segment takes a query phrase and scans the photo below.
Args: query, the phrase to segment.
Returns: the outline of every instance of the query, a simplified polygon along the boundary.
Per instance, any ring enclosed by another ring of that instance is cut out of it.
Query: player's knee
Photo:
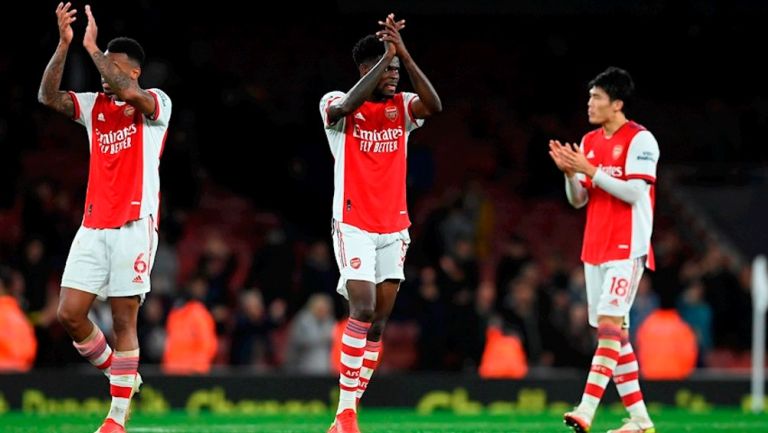
[[[59,305],[57,312],[57,318],[64,328],[70,330],[76,328],[84,322],[87,318],[87,316],[82,315],[70,308],[64,307],[66,306]]]
[[[368,333],[368,339],[374,341],[380,341],[381,337],[383,334],[386,324],[386,318],[374,320]]]
[[[136,326],[136,318],[132,314],[124,313],[113,313],[113,328],[116,333],[120,333],[129,332],[135,330]]]
[[[373,306],[361,306],[357,307],[351,307],[350,312],[350,317],[353,319],[364,322],[370,323],[373,321],[375,310]]]

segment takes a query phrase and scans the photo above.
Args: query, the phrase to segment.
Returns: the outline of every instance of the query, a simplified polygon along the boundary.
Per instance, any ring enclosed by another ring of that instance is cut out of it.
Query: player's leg
[[[367,341],[364,354],[357,394],[358,403],[362,397],[380,360],[379,358],[383,343],[382,339],[387,320],[391,313],[395,303],[401,280],[399,279],[388,279],[376,285],[376,308],[372,324],[367,336]]]
[[[617,365],[613,375],[613,379],[623,404],[631,416],[629,420],[622,428],[610,431],[616,433],[632,433],[637,432],[650,433],[654,431],[654,427],[647,410],[639,383],[639,368],[635,354],[629,338],[628,329],[628,320],[622,334],[622,345]],[[644,258],[640,258],[635,261],[633,271],[629,276],[621,275],[622,271],[626,275],[626,270],[619,267],[612,272],[620,273],[615,277],[629,278],[629,304],[631,309],[644,269]]]
[[[134,386],[136,382],[139,362],[139,347],[137,333],[137,324],[138,312],[141,301],[140,296],[110,298],[115,336],[115,352],[112,364],[110,380],[110,392],[112,399],[110,410],[107,416],[107,425],[110,421],[124,427],[134,391]]]
[[[379,362],[379,358],[383,343],[382,339],[386,323],[393,309],[401,282],[405,279],[404,272],[404,264],[410,242],[409,231],[406,229],[399,232],[377,236],[376,265],[376,309],[373,322],[368,335],[363,364],[360,374],[360,384],[357,394],[358,402],[363,395]]]
[[[87,316],[94,301],[105,285],[108,278],[108,266],[104,238],[102,231],[81,227],[73,241],[67,260],[62,280],[57,315],[59,321],[73,340],[73,344],[80,354],[109,377],[110,369],[113,353],[102,331]]]
[[[344,399],[340,398],[338,413],[346,409],[357,407],[357,394],[363,374],[362,370],[365,363],[364,357],[372,323],[375,317],[376,305],[376,287],[372,281],[347,280],[347,288],[349,296],[350,316],[342,342],[342,352],[341,361],[342,375],[346,376],[341,384],[341,388],[344,393]],[[357,377],[350,377],[346,372],[352,373]]]
[[[621,325],[628,309],[622,313],[618,306],[614,308],[614,300],[615,296],[611,294],[612,283],[606,272],[606,265],[595,265],[585,264],[585,278],[587,293],[590,325],[597,327],[598,331],[598,344],[591,365],[584,391],[580,403],[574,411],[566,413],[563,421],[578,433],[584,433],[588,431],[606,387],[611,378],[617,363],[621,346]]]
[[[340,433],[358,433],[356,414],[356,394],[359,384],[359,377],[362,364],[367,335],[373,319],[376,305],[375,272],[375,244],[370,234],[347,224],[334,222],[333,235],[334,251],[341,275],[337,291],[349,301],[350,316],[342,336],[340,360],[339,399],[336,418],[329,431]]]
[[[145,295],[150,289],[150,271],[153,263],[157,242],[157,236],[152,219],[150,217],[130,222],[118,229],[108,231],[106,240],[110,253],[110,267],[109,286],[107,290],[112,311],[113,325],[115,336],[115,348],[110,377],[110,392],[112,399],[110,410],[104,423],[98,431],[102,433],[122,432],[129,412],[131,400],[141,381],[138,371],[139,359],[139,346],[137,334],[138,311]]]
[[[112,360],[113,352],[100,328],[93,323],[88,317],[88,313],[96,297],[95,294],[72,288],[61,287],[59,302],[57,313],[58,319],[73,340],[73,344],[79,353],[108,377]]]

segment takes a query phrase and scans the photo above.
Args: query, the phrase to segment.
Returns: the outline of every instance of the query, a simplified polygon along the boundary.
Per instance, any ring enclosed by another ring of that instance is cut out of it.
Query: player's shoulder
[[[161,89],[157,88],[150,88],[145,90],[149,92],[153,93],[159,97],[164,104],[172,102],[170,97],[166,92]]]
[[[633,135],[643,131],[648,131],[648,129],[643,125],[633,120],[631,120],[627,122],[627,127],[628,129]]]
[[[326,93],[322,96],[321,101],[327,101],[345,96],[345,93],[341,91],[337,90],[333,90]]]
[[[71,90],[67,92],[78,99],[83,100],[88,100],[95,101],[99,99],[109,98],[105,93],[101,92],[80,92]]]
[[[627,126],[629,134],[628,134],[632,141],[656,141],[654,135],[644,126],[634,121],[629,121]]]

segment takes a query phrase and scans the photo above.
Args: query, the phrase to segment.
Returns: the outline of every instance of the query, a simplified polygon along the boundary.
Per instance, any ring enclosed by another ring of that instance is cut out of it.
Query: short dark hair
[[[371,34],[364,37],[355,44],[352,51],[354,61],[357,66],[379,58],[384,54],[384,45],[376,36]]]
[[[629,104],[634,94],[635,86],[630,74],[626,70],[615,67],[608,67],[606,70],[597,75],[594,79],[589,82],[589,88],[598,87],[604,90],[608,95],[611,100],[623,100],[625,107]]]
[[[112,53],[124,53],[131,59],[139,64],[139,66],[143,66],[145,59],[145,53],[141,45],[134,39],[126,37],[118,37],[113,39],[108,43],[107,50]]]

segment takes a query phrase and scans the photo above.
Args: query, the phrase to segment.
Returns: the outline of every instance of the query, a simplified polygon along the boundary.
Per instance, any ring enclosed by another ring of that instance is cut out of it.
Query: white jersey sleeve
[[[156,106],[155,111],[152,115],[147,117],[150,121],[156,124],[167,126],[170,120],[172,108],[172,102],[170,98],[166,93],[159,89],[154,88],[147,91],[154,97]]]
[[[420,127],[424,124],[424,119],[416,119],[413,114],[412,109],[412,105],[419,97],[417,94],[408,92],[403,92],[403,99],[405,112],[407,113],[406,120],[406,131],[410,132]]]
[[[93,92],[88,92],[78,93],[70,91],[68,92],[74,103],[74,111],[73,120],[82,125],[87,127],[91,122],[92,113],[98,94]]]
[[[329,123],[328,113],[328,109],[332,103],[344,97],[345,93],[338,91],[332,91],[327,93],[322,97],[319,108],[320,112],[323,122],[324,127],[327,129],[332,129],[338,131],[343,131],[344,127],[344,120],[343,118],[333,124]]]
[[[652,134],[648,131],[641,131],[634,136],[630,143],[626,159],[625,173],[627,179],[642,179],[653,184],[656,180],[656,174],[657,164],[660,154],[658,143]]]

